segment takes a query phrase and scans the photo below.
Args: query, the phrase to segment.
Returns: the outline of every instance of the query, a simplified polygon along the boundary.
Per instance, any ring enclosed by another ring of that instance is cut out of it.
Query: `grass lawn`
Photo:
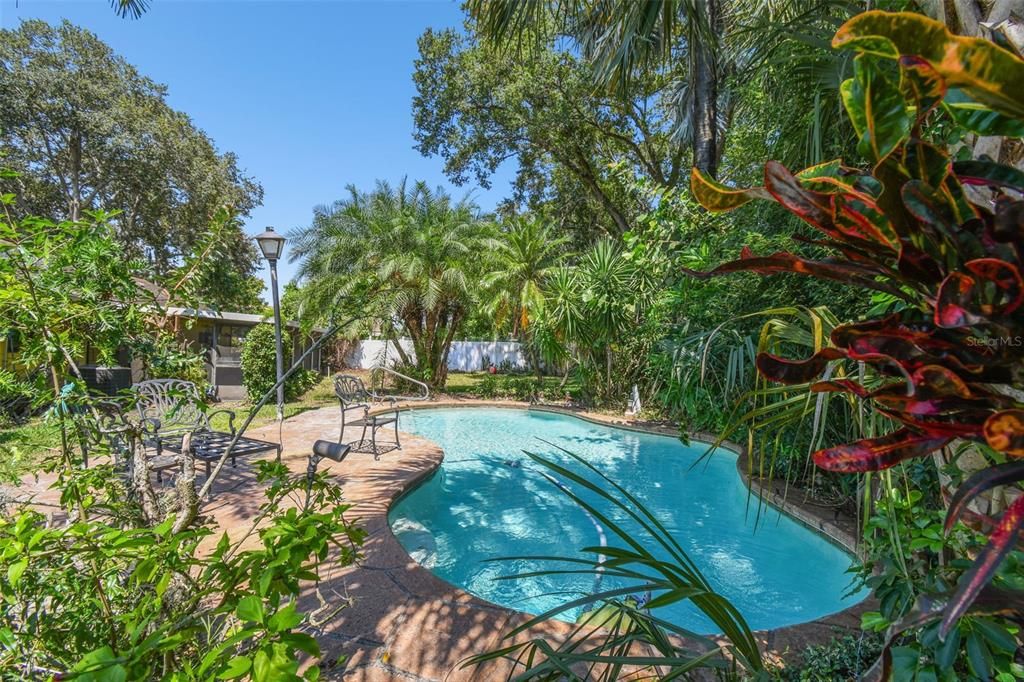
[[[487,377],[492,376],[500,383],[506,381],[512,377],[526,377],[530,379],[535,377],[531,374],[509,374],[500,372],[494,375],[484,372],[455,372],[449,373],[445,390],[446,394],[461,396],[477,394],[481,382]],[[554,390],[562,381],[562,376],[546,376],[542,379],[544,390]],[[571,393],[578,387],[571,377],[564,387],[566,391]]]

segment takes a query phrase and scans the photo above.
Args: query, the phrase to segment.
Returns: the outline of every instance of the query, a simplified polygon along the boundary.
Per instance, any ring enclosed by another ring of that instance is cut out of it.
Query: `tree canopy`
[[[16,29],[0,30],[0,136],[5,166],[20,173],[4,187],[16,196],[15,210],[22,215],[47,215],[59,219],[78,220],[86,210],[101,208],[111,213],[117,236],[128,257],[146,258],[160,274],[179,266],[184,257],[202,243],[205,229],[219,209],[226,207],[236,215],[244,216],[262,201],[262,187],[239,168],[236,156],[218,151],[213,142],[183,113],[172,109],[166,102],[167,88],[145,77],[93,34],[66,21],[56,27],[34,19]],[[239,225],[207,283],[208,303],[248,308],[258,304],[258,284],[253,283],[257,253]]]
[[[419,40],[420,54],[413,77],[418,90],[413,105],[418,149],[426,155],[440,155],[445,161],[445,171],[457,185],[473,180],[485,187],[498,167],[509,159],[518,164],[514,201],[538,208],[547,201],[564,206],[553,216],[557,223],[583,234],[589,242],[603,233],[618,237],[629,229],[630,219],[640,209],[636,200],[616,177],[611,165],[621,163],[634,167],[662,183],[674,184],[684,178],[689,166],[683,150],[672,141],[667,116],[669,103],[652,88],[646,101],[628,102],[594,91],[588,67],[569,54],[548,49],[532,53],[520,60],[510,60],[453,30],[439,31],[427,30]]]

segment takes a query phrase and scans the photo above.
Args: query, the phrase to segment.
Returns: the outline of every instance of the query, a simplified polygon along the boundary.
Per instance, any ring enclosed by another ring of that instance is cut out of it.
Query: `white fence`
[[[455,341],[451,347],[448,358],[448,367],[450,371],[479,371],[485,369],[490,364],[523,368],[527,366],[527,360],[521,350],[519,342]],[[400,361],[394,342],[387,342],[383,340],[361,340],[355,346],[353,350],[346,359],[346,363],[349,367],[367,369],[383,364],[389,367]],[[401,346],[410,360],[416,357],[409,339],[401,339]]]

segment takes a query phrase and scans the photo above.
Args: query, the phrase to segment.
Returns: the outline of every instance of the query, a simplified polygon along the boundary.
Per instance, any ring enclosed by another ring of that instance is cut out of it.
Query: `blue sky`
[[[246,231],[254,235],[271,224],[280,232],[308,223],[314,206],[338,199],[349,182],[368,190],[377,178],[396,181],[404,175],[448,187],[458,196],[470,190],[480,206],[489,210],[508,192],[511,170],[503,168],[489,191],[473,187],[454,188],[445,180],[440,158],[423,158],[414,148],[411,102],[415,92],[412,77],[417,38],[425,28],[461,27],[460,3],[452,0],[376,1],[326,0],[315,2],[237,0],[220,2],[171,0],[151,0],[149,12],[139,20],[119,19],[106,0],[49,1],[45,0],[0,0],[0,25],[13,28],[25,17],[57,22],[65,18],[92,31],[147,76],[168,86],[170,106],[185,112],[223,149],[237,153],[241,167],[264,185],[264,202],[246,222]],[[290,279],[295,265],[281,264],[282,282]]]

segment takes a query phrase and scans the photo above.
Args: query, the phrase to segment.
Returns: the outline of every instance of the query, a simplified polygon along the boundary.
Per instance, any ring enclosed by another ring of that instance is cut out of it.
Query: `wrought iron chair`
[[[154,451],[153,467],[157,472],[158,480],[162,480],[162,471],[177,466],[180,459],[179,454],[165,455],[164,450],[171,442],[179,440],[187,433],[215,433],[210,424],[210,418],[219,413],[227,413],[230,436],[235,434],[235,413],[224,408],[207,412],[200,409],[201,402],[196,384],[188,381],[176,379],[154,379],[140,382],[132,388],[143,429],[143,444]],[[232,455],[232,466],[236,466],[236,457]]]
[[[343,441],[346,426],[363,427],[359,440],[348,443],[353,452],[365,452],[372,453],[376,459],[392,449],[401,449],[398,424],[400,411],[395,407],[396,400],[391,397],[380,396],[367,390],[361,378],[351,375],[339,374],[334,377],[335,394],[339,400],[341,411],[341,427],[339,437],[339,443]],[[390,424],[394,427],[394,443],[392,447],[383,448],[377,444],[376,435],[379,429]],[[390,403],[390,408],[384,413],[370,415],[371,403],[385,401]],[[362,410],[362,416],[351,422],[347,422],[347,414],[354,410]],[[370,439],[368,444],[365,436],[370,429]]]
[[[119,470],[130,470],[138,429],[125,417],[123,400],[102,398],[76,407],[73,411],[74,423],[83,455],[83,466],[88,468],[90,458],[98,454],[109,456],[114,467]]]

